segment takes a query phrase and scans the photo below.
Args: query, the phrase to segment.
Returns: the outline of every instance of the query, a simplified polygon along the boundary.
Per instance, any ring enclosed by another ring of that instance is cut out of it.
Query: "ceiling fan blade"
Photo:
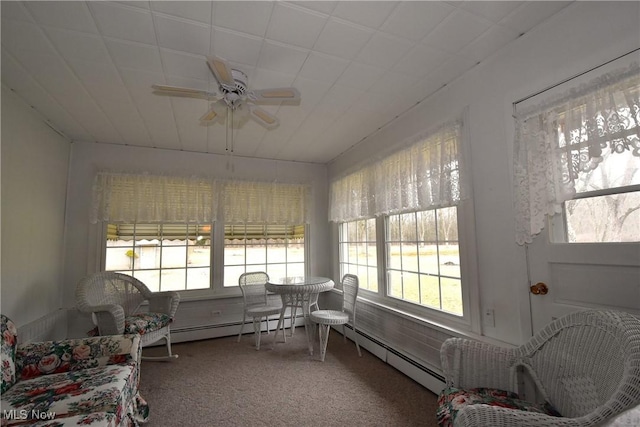
[[[268,129],[272,129],[278,126],[279,122],[277,118],[273,115],[265,110],[257,106],[253,105],[248,105],[249,109],[249,116],[258,123],[264,127]]]
[[[211,71],[214,75],[219,84],[229,90],[233,90],[235,87],[235,81],[232,74],[232,70],[230,64],[224,59],[216,56],[207,57],[207,63]]]
[[[252,101],[262,103],[287,101],[292,103],[300,101],[301,97],[300,93],[295,87],[284,87],[282,88],[276,88],[257,90],[250,91],[248,95]]]
[[[200,99],[206,99],[208,100],[217,98],[216,93],[202,90],[181,87],[165,85],[159,85],[155,84],[151,86],[154,90],[153,93],[157,95],[168,96],[173,96],[193,98]]]
[[[212,108],[211,108],[202,116],[201,116],[199,120],[201,124],[208,124],[212,122],[218,115],[218,113]]]

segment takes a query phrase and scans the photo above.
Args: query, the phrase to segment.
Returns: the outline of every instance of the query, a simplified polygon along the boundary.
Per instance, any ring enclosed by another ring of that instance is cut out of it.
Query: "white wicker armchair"
[[[164,339],[166,343],[168,355],[161,357],[144,357],[144,359],[169,359],[179,357],[171,352],[170,324],[173,320],[179,304],[180,298],[178,293],[170,291],[162,292],[153,292],[139,280],[129,275],[113,272],[101,272],[87,276],[80,281],[76,288],[76,304],[79,311],[92,314],[92,318],[98,330],[98,335],[135,334],[141,334],[141,343],[143,347]],[[144,301],[149,303],[143,312],[140,307]]]
[[[525,344],[517,348],[510,349],[466,339],[454,338],[446,340],[441,349],[441,360],[447,386],[439,398],[438,420],[441,426],[593,426],[601,425],[624,411],[640,404],[640,320],[625,312],[587,310],[573,313],[552,322]],[[518,393],[517,384],[521,374],[532,379],[540,402],[536,405],[533,397],[527,397],[528,402],[518,399],[519,396],[503,396],[495,390]]]

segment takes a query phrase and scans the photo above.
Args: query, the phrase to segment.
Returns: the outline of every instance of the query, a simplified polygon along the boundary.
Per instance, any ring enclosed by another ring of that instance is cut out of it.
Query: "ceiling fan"
[[[239,69],[231,68],[230,64],[224,59],[216,56],[207,57],[207,64],[218,84],[219,93],[195,89],[157,84],[152,85],[155,94],[159,95],[184,97],[200,99],[211,101],[208,111],[198,120],[204,125],[213,124],[217,118],[226,117],[227,126],[234,127],[233,115],[236,114],[236,118],[242,118],[247,116],[266,128],[271,129],[280,125],[277,117],[255,104],[296,103],[300,101],[300,93],[295,87],[288,87],[254,90],[248,89],[248,76]],[[231,122],[228,121],[231,115]]]

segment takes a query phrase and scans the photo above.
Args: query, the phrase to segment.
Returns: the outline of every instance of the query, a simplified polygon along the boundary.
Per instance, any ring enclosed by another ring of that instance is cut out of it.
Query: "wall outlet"
[[[212,310],[211,313],[212,316],[217,316],[221,315],[221,311],[219,310]]]
[[[484,312],[483,321],[483,325],[491,327],[495,327],[495,316],[494,309],[485,309]]]

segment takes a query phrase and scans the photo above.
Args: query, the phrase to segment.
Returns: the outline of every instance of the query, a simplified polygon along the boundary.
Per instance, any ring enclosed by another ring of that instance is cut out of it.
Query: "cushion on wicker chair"
[[[437,416],[438,424],[442,427],[451,427],[459,411],[467,405],[483,404],[531,412],[543,413],[552,416],[561,416],[557,410],[547,403],[541,404],[535,404],[520,399],[517,393],[496,389],[484,388],[461,389],[453,387],[448,387],[443,390],[438,399],[438,407]]]
[[[125,324],[124,328],[125,334],[138,334],[143,335],[148,332],[156,331],[170,324],[173,320],[169,315],[161,313],[140,313],[125,317]]]
[[[16,381],[16,368],[15,364],[17,341],[17,330],[14,323],[4,315],[0,315],[0,332],[2,335],[0,338],[1,368],[2,378],[1,389],[1,393],[5,393]]]

